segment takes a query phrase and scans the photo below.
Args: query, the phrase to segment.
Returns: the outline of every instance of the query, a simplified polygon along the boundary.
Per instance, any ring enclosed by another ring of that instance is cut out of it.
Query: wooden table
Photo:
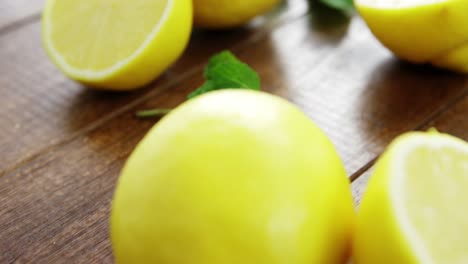
[[[0,5],[0,188],[0,263],[25,262],[44,263],[93,263],[112,262],[111,246],[108,237],[108,218],[113,191],[120,169],[137,143],[157,120],[138,120],[133,114],[140,109],[174,107],[184,101],[186,95],[202,83],[202,69],[209,56],[220,50],[229,49],[259,72],[264,90],[287,98],[296,104],[326,132],[336,146],[343,160],[352,183],[353,192],[358,203],[375,160],[393,138],[406,131],[432,127],[468,140],[468,77],[421,66],[415,66],[400,62],[376,41],[360,18],[349,19],[314,4],[310,12],[306,0],[291,0],[278,11],[257,20],[243,29],[221,32],[194,31],[188,48],[180,60],[163,75],[145,89],[126,93],[113,93],[90,90],[68,79],[53,66],[42,50],[40,35],[40,14],[44,0],[1,0]]]

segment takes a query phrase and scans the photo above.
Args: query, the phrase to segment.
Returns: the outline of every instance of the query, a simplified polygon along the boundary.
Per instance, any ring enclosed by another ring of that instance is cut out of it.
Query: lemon
[[[401,58],[416,63],[429,63],[440,67],[462,72],[468,72],[468,1],[463,0],[355,0],[356,5],[361,15],[371,30],[380,42]]]
[[[73,79],[94,87],[117,90],[122,90],[138,88],[153,80],[178,58],[187,44],[191,29],[192,7],[191,0],[80,0],[47,0],[43,16],[43,43],[50,57],[63,72]]]
[[[111,220],[111,235],[115,256],[118,263],[148,263],[195,264],[199,263],[248,264],[279,264],[342,263],[346,256],[353,227],[354,211],[349,184],[342,164],[332,144],[321,130],[293,105],[275,96],[260,92],[236,89],[211,92],[184,103],[156,124],[138,145],[128,160],[120,177],[114,198]]]
[[[259,0],[241,1],[219,0],[193,0],[194,16],[194,22],[195,26],[207,28],[227,28],[239,26],[246,23],[253,18],[268,11],[278,4],[281,0]]]
[[[355,252],[355,263],[361,264],[390,263],[468,263],[468,246],[466,242],[468,235],[468,213],[465,207],[465,203],[468,199],[468,143],[447,134],[441,134],[434,131],[428,133],[418,132],[407,133],[394,141],[379,160],[364,196],[358,214],[358,221],[354,248]]]

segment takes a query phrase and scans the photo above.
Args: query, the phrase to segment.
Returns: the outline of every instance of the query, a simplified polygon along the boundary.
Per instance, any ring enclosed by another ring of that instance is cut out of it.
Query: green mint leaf
[[[354,9],[353,0],[318,0],[322,3],[328,6],[329,7],[343,11],[349,12],[350,11]]]
[[[197,96],[216,89],[215,86],[214,82],[210,80],[209,80],[204,83],[204,84],[194,91],[192,92],[188,95],[188,99],[190,99]]]
[[[236,89],[245,89],[260,90],[260,78],[256,72],[246,64],[237,59],[230,51],[223,51],[211,57],[204,70],[205,83],[187,96],[188,100],[197,96],[211,91],[229,88]],[[136,116],[140,118],[155,117],[159,117],[169,113],[172,109],[151,109],[137,112]]]
[[[238,61],[238,60],[231,52],[227,51],[223,51],[219,53],[215,55],[214,55],[209,59],[208,63],[205,67],[204,72],[204,77],[207,78],[208,78],[209,72],[217,65],[223,62],[229,62]]]
[[[158,116],[163,116],[169,113],[173,109],[149,109],[151,110],[146,110],[138,111],[136,114],[137,117],[142,118]]]
[[[204,84],[193,92],[188,95],[188,99],[190,99],[205,93],[216,90],[230,88],[238,88],[258,90],[260,89],[260,78],[256,72],[246,64],[240,61],[229,51],[225,51],[213,56],[209,61],[204,71],[204,76],[206,80]]]
[[[260,89],[260,80],[256,72],[251,69],[247,64],[237,61],[227,61],[225,62],[221,62],[212,67],[208,72],[206,76],[208,80],[213,80],[215,84],[218,88],[248,88],[258,90]]]

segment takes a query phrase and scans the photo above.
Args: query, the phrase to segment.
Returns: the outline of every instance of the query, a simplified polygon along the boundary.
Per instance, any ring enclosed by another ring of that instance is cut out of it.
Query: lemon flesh
[[[48,0],[43,15],[43,37],[44,45],[50,56],[62,71],[72,78],[94,86],[111,89],[128,89],[137,88],[149,82],[155,78],[171,64],[181,54],[187,43],[190,32],[191,22],[191,0],[137,0],[133,1],[117,0]]]
[[[359,264],[380,263],[468,263],[468,246],[465,242],[468,235],[468,213],[464,208],[464,203],[468,198],[468,143],[451,136],[434,132],[427,133],[413,132],[402,136],[394,141],[379,160],[363,199],[358,215],[358,220],[355,244],[355,262]]]
[[[354,219],[354,212],[349,183],[342,164],[333,146],[324,133],[293,105],[284,100],[265,93],[237,89],[213,92],[200,96],[181,105],[156,125],[139,144],[128,160],[121,174],[114,198],[111,220],[111,236],[117,263],[152,263],[195,264],[200,263],[251,264],[279,264],[344,263],[348,252]]]
[[[241,1],[219,0],[193,0],[194,10],[194,26],[206,28],[227,28],[239,26],[246,23],[255,17],[264,13],[270,10],[274,7],[279,4],[280,0],[259,0]]]
[[[468,73],[468,58],[465,52],[459,51],[468,46],[468,0],[435,0],[429,1],[415,0],[411,1],[383,0],[356,0],[357,9],[377,39],[400,58],[416,63],[430,63],[437,66]]]

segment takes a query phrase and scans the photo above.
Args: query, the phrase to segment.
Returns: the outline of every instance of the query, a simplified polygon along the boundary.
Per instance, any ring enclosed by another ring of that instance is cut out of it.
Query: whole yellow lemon
[[[213,92],[200,96],[181,105],[155,125],[139,144],[126,163],[119,180],[114,199],[111,220],[111,237],[117,263],[148,263],[195,264],[199,263],[248,264],[280,264],[343,263],[347,256],[353,227],[354,211],[350,187],[341,161],[332,144],[322,131],[299,110],[287,101],[265,93],[238,89]]]

